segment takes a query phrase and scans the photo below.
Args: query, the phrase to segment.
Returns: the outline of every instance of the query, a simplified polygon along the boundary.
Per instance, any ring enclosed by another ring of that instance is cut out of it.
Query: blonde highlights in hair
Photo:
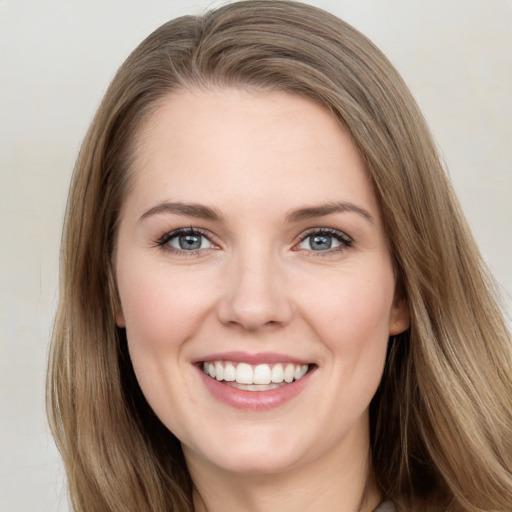
[[[410,308],[411,325],[409,331],[390,340],[385,374],[370,409],[373,473],[384,496],[394,501],[399,510],[506,511],[512,501],[512,377],[511,342],[488,275],[442,167],[429,131],[407,87],[382,53],[355,29],[324,11],[295,2],[262,0],[233,3],[199,17],[184,17],[166,23],[147,38],[122,65],[109,88],[85,138],[75,168],[69,196],[62,243],[60,299],[52,340],[47,389],[49,421],[66,467],[73,506],[78,512],[137,512],[192,511],[191,484],[178,440],[161,424],[147,404],[136,381],[128,355],[124,330],[116,327],[115,316],[118,304],[113,261],[118,219],[129,188],[134,139],[140,124],[168,94],[189,87],[232,86],[284,91],[310,98],[332,113],[350,135],[364,159],[381,208],[400,289]]]

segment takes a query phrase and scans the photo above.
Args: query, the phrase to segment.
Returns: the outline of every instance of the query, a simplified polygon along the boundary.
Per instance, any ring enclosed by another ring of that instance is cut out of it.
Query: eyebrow
[[[199,204],[192,203],[190,204],[178,203],[164,202],[158,204],[147,211],[138,219],[141,221],[154,215],[166,213],[174,214],[221,222],[223,218],[222,214],[218,211],[212,208]]]
[[[314,206],[295,209],[288,212],[285,217],[286,221],[291,223],[328,215],[335,213],[341,213],[350,212],[358,214],[367,220],[373,223],[374,220],[371,214],[366,210],[349,202],[338,202],[336,203],[331,203]]]
[[[286,222],[291,223],[324,216],[336,213],[341,213],[350,212],[358,214],[370,222],[373,222],[373,218],[369,212],[349,202],[341,202],[337,203],[331,203],[314,206],[298,208],[288,212],[285,217]],[[188,204],[180,203],[163,202],[151,208],[142,215],[139,220],[141,221],[154,215],[169,213],[174,214],[220,222],[224,220],[223,216],[218,210],[204,205],[193,203]]]

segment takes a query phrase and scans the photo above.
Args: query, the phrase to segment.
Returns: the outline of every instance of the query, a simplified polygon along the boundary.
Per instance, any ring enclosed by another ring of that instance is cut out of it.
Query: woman
[[[123,64],[110,86],[82,146],[70,192],[62,248],[62,287],[52,346],[48,384],[50,421],[67,469],[72,502],[76,511],[146,511],[291,510],[462,510],[507,510],[512,500],[512,396],[510,340],[488,276],[446,178],[427,128],[408,90],[387,60],[366,38],[340,20],[316,8],[292,2],[247,1],[229,5],[199,17],[186,17],[168,22],[147,38]]]

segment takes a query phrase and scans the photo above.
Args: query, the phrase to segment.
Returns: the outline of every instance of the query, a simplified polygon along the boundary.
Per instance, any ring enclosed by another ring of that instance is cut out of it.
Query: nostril
[[[272,279],[268,274],[259,273],[257,279],[255,271],[244,273],[240,275],[233,271],[233,281],[223,297],[221,297],[217,305],[217,314],[219,321],[232,327],[236,325],[248,331],[257,331],[261,329],[275,328],[287,324],[292,317],[292,308],[287,295],[282,287],[277,286],[277,280]]]

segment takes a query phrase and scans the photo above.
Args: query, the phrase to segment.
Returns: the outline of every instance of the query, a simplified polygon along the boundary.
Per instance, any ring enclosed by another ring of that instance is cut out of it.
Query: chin
[[[296,457],[289,456],[288,454],[280,454],[265,452],[254,453],[254,449],[251,453],[247,453],[227,454],[218,466],[223,470],[241,475],[269,475],[282,474],[299,465],[299,462]]]
[[[279,434],[272,432],[265,435],[256,435],[253,430],[253,435],[238,436],[234,435],[224,436],[225,440],[221,443],[218,437],[215,443],[209,443],[205,446],[196,446],[193,451],[184,446],[184,452],[186,458],[199,456],[203,460],[207,460],[211,465],[225,471],[242,475],[261,475],[282,473],[300,465],[303,455],[300,446],[305,443],[298,443],[290,439],[289,432]]]

